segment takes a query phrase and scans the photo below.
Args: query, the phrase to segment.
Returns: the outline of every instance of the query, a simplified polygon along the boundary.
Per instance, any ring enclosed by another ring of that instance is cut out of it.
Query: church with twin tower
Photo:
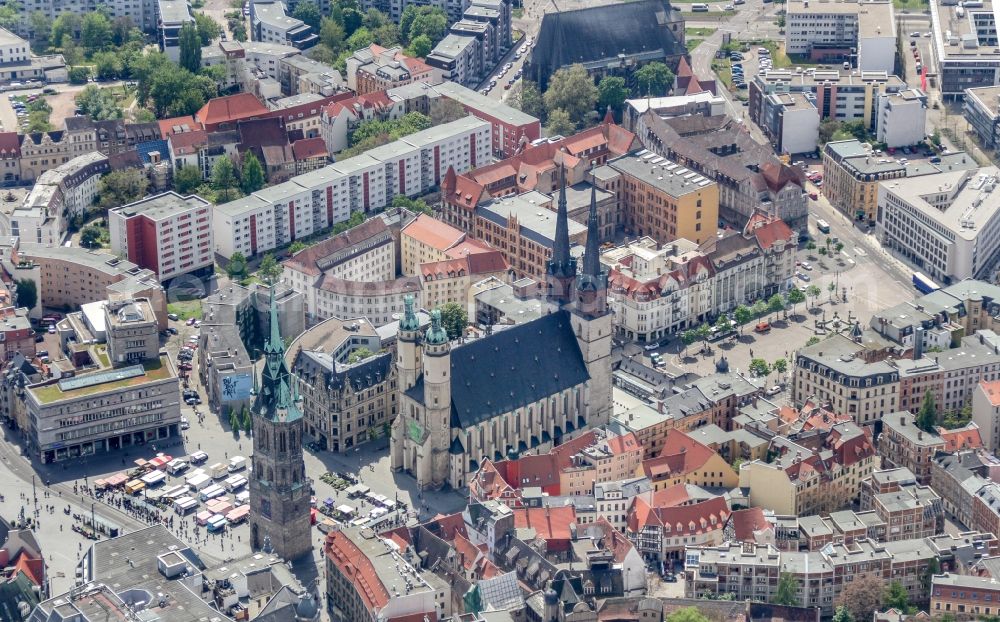
[[[565,169],[561,169],[553,254],[547,265],[545,292],[560,308],[536,320],[497,330],[488,336],[452,348],[437,309],[431,313],[431,326],[421,334],[412,298],[408,298],[398,334],[397,370],[400,412],[392,424],[390,452],[393,471],[404,471],[415,477],[421,489],[463,488],[485,459],[496,461],[516,457],[527,452],[543,452],[592,427],[608,423],[611,413],[611,370],[612,318],[607,305],[607,275],[600,264],[599,229],[596,195],[592,188],[585,253],[581,270],[570,251],[566,194]]]

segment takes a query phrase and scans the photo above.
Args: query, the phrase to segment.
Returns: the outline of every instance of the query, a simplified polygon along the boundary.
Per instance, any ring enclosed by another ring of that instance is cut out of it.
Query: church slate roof
[[[502,414],[539,401],[544,398],[584,383],[591,379],[570,322],[570,314],[564,310],[544,316],[536,320],[511,327],[453,349],[451,353],[451,427],[467,428]],[[423,375],[413,387],[406,394],[419,403],[423,403]],[[497,361],[504,361],[505,368]]]
[[[549,77],[558,69],[576,63],[584,64],[604,59],[615,59],[620,54],[648,54],[657,50],[663,50],[663,58],[684,55],[686,51],[671,30],[672,24],[680,22],[678,28],[684,27],[681,19],[666,0],[640,0],[635,2],[625,2],[545,14],[533,49],[527,74],[544,90]]]

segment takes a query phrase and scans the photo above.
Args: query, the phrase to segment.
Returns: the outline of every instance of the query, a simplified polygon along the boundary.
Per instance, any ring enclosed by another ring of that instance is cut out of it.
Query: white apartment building
[[[112,20],[121,17],[127,17],[138,27],[147,32],[155,31],[157,22],[156,13],[156,6],[157,0],[22,0],[18,3],[25,18],[30,17],[34,13],[39,12],[52,20],[64,13],[74,13],[81,16],[87,13],[93,12],[100,8],[107,11]],[[33,35],[31,21],[26,18],[17,28],[22,34]]]
[[[89,209],[97,195],[99,178],[110,169],[108,157],[100,152],[95,151],[84,155],[78,156],[55,168],[44,172],[36,179],[35,188],[46,185],[58,186],[62,192],[64,209],[72,216],[83,214]]]
[[[0,235],[16,237],[26,242],[56,246],[61,245],[68,226],[67,221],[64,217],[63,196],[61,189],[57,186],[49,185],[35,186],[23,201],[10,207],[4,206],[0,211]]]
[[[179,41],[179,34],[181,29],[185,24],[195,22],[187,0],[158,0],[156,6],[157,14],[158,42],[161,50],[175,63],[179,61],[180,54]]]
[[[992,194],[996,187],[1000,170],[992,166],[979,169],[945,172],[917,177],[882,182],[879,186],[876,233],[884,246],[941,285],[971,278],[993,281],[1000,258],[1000,212],[996,208],[997,196]]]
[[[311,27],[300,20],[287,14],[284,3],[276,0],[276,2],[251,2],[251,16],[254,34],[254,40],[266,43],[273,43],[291,46],[301,50],[314,46],[318,41],[318,36],[313,32]]]
[[[896,30],[893,3],[883,0],[865,0],[861,1],[839,0],[791,0],[786,5],[785,43],[787,53],[807,55],[813,60],[824,61],[851,61],[852,48],[856,48],[857,62],[851,64],[862,71],[878,71],[893,72],[896,47]]]
[[[348,219],[353,211],[371,212],[387,206],[395,195],[418,196],[439,185],[451,166],[459,174],[491,161],[491,124],[471,116],[418,132],[360,155],[293,178],[285,183],[216,207],[214,211],[215,251],[227,257],[238,251],[247,256],[269,251]]]
[[[877,140],[884,143],[891,148],[895,148],[915,145],[924,139],[926,133],[927,95],[918,89],[908,89],[900,92],[880,95],[878,103],[876,134]]]
[[[5,29],[0,28],[0,64],[15,64],[29,62],[31,57],[30,46],[28,42],[15,34]]]
[[[197,195],[182,196],[171,191],[110,210],[108,216],[112,250],[140,266],[156,273],[159,280],[164,282],[177,276],[207,269],[211,270],[214,264],[211,218],[212,204]]]
[[[440,41],[426,58],[425,62],[437,71],[443,81],[450,81],[461,85],[474,87],[484,71],[481,55],[481,45],[477,38],[467,34],[449,33]]]

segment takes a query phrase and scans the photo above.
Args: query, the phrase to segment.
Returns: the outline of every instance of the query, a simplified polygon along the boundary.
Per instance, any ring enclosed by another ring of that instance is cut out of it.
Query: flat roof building
[[[896,45],[896,28],[893,4],[887,0],[867,0],[863,1],[839,0],[790,0],[786,5],[785,40],[787,53],[806,55],[814,62],[848,61],[863,71],[893,71]],[[855,54],[856,49],[856,65],[853,61]]]

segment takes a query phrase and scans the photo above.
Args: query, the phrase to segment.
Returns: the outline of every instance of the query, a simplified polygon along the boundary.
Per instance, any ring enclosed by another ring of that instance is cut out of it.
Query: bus
[[[709,12],[709,5],[704,3],[693,3],[691,6],[691,12]]]
[[[929,294],[941,288],[938,285],[924,274],[919,272],[915,272],[912,277],[912,282],[916,289],[922,293]]]
[[[825,234],[830,234],[830,225],[826,221],[822,219],[818,219],[816,222],[817,229],[821,232]]]

